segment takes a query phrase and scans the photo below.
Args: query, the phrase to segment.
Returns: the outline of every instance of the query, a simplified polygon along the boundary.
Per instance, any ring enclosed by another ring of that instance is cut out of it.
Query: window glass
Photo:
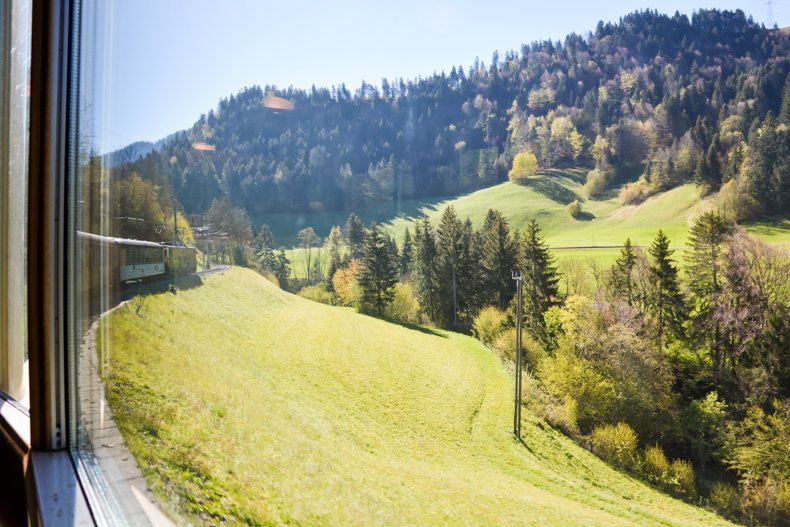
[[[2,138],[0,145],[0,251],[2,258],[0,265],[0,311],[2,315],[0,343],[0,388],[24,405],[28,405],[26,301],[26,250],[27,228],[26,217],[28,140],[30,44],[30,1],[7,1],[0,4],[1,27],[0,44],[2,51],[0,58],[0,123]]]
[[[782,441],[789,414],[790,258],[781,246],[790,242],[790,31],[770,29],[741,11],[611,12],[609,3],[527,7],[512,1],[286,2],[187,0],[74,0],[71,33],[79,44],[70,58],[66,265],[70,448],[95,515],[109,524],[170,521],[192,525],[505,525],[670,524],[715,525],[722,521],[699,503],[746,522],[768,517],[786,489]],[[10,223],[22,188],[8,184],[2,217]],[[22,307],[24,281],[5,280],[6,296]],[[10,248],[23,232],[6,222],[3,229]],[[20,166],[8,141],[9,183]],[[7,104],[8,123],[23,123],[22,112]],[[17,89],[13,63],[4,90]],[[7,309],[8,327],[19,323]]]

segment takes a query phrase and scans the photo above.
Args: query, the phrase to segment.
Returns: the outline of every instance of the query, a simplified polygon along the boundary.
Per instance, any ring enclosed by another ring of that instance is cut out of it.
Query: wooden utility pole
[[[521,417],[522,371],[522,338],[523,316],[522,310],[523,302],[523,275],[518,271],[512,271],[512,279],[516,280],[517,288],[516,317],[516,350],[515,373],[515,384],[514,433],[517,438],[521,439],[520,430]]]

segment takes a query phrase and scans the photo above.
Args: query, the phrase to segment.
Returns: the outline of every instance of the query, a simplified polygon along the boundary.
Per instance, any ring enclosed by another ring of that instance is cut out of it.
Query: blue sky
[[[493,52],[519,48],[522,43],[550,38],[560,39],[570,32],[585,34],[595,28],[598,20],[615,21],[623,14],[646,7],[668,13],[681,12],[689,14],[700,7],[739,8],[768,26],[769,9],[764,0],[753,0],[688,3],[676,1],[655,0],[650,4],[613,0],[606,2],[556,0],[552,2],[497,0],[461,1],[439,0],[407,0],[388,2],[339,0],[330,2],[247,0],[110,0],[95,33],[100,52],[90,59],[103,82],[91,87],[94,91],[97,147],[101,152],[139,140],[156,140],[190,125],[225,97],[246,86],[270,84],[301,87],[338,85],[344,82],[353,91],[363,79],[379,86],[382,78],[412,78],[462,65],[466,68],[477,57],[488,64]],[[790,25],[790,0],[773,0],[771,20],[781,27]]]

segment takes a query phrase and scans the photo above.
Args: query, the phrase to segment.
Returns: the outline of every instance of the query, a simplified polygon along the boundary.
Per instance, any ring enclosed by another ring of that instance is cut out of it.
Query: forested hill
[[[790,202],[790,170],[782,170],[789,133],[778,122],[790,120],[790,100],[782,107],[782,94],[790,66],[790,37],[785,31],[766,29],[740,12],[702,10],[690,17],[648,11],[631,13],[616,23],[600,23],[587,37],[571,33],[563,42],[541,41],[473,64],[423,78],[387,80],[358,87],[313,88],[308,91],[254,86],[222,100],[184,134],[176,135],[158,151],[121,169],[161,184],[168,182],[187,213],[203,213],[216,198],[226,197],[252,214],[277,211],[350,210],[387,200],[457,193],[494,184],[506,178],[516,153],[531,150],[543,167],[576,165],[589,169],[587,191],[591,197],[624,181],[643,179],[626,198],[633,200],[695,178],[712,191],[728,180],[741,178],[767,212]]]

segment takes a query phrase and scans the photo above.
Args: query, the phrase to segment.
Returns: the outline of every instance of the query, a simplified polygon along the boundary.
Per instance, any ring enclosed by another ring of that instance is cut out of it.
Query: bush
[[[545,409],[546,415],[546,419],[554,426],[570,437],[576,437],[580,434],[577,422],[578,404],[576,400],[571,397],[566,397],[560,402],[555,402],[547,405]]]
[[[397,283],[394,289],[394,297],[392,302],[385,308],[384,315],[388,318],[416,324],[420,322],[420,316],[419,305],[411,286],[406,283]]]
[[[333,305],[334,295],[326,289],[326,285],[323,283],[319,283],[319,284],[308,286],[299,291],[299,296],[317,302],[329,305]]]
[[[522,344],[523,362],[522,366],[530,370],[536,369],[545,355],[544,351],[540,344],[525,331],[522,331]],[[511,362],[515,362],[516,356],[515,342],[516,338],[516,329],[511,327],[500,332],[492,347],[503,360],[507,360]]]
[[[508,177],[511,182],[518,183],[525,183],[532,176],[536,173],[538,164],[536,156],[531,152],[521,152],[514,156],[512,168],[508,173]]]
[[[596,198],[602,196],[606,189],[608,181],[607,180],[607,176],[605,172],[599,169],[595,169],[587,173],[587,180],[584,188],[588,198]]]
[[[635,469],[637,465],[637,434],[627,423],[619,423],[615,425],[601,425],[592,430],[591,439],[592,449],[594,453],[611,464],[626,469]]]
[[[737,513],[740,507],[740,495],[737,489],[733,486],[729,484],[720,482],[713,483],[710,493],[709,502],[712,507],[721,514],[730,517],[734,517]]]
[[[648,480],[660,486],[665,486],[669,475],[670,464],[661,447],[657,445],[646,447],[644,452],[642,470]]]
[[[362,290],[356,277],[359,268],[359,264],[358,260],[354,259],[349,262],[348,267],[337,270],[332,278],[333,285],[339,304],[344,306],[353,307],[359,307],[362,294]]]
[[[635,205],[641,203],[656,192],[652,187],[643,180],[640,180],[635,183],[625,185],[620,189],[618,197],[620,203],[624,205],[633,204]]]
[[[581,216],[582,212],[582,208],[581,203],[577,200],[575,200],[567,205],[567,210],[571,217],[577,219]]]
[[[674,459],[670,466],[668,482],[669,487],[673,494],[681,498],[688,500],[692,500],[697,497],[696,479],[694,471],[690,462],[680,459]]]
[[[772,478],[766,478],[746,488],[743,497],[742,503],[744,512],[747,517],[770,527],[790,525],[790,481],[785,480],[777,481]]]
[[[507,314],[494,306],[487,306],[482,309],[474,320],[473,325],[473,330],[475,335],[480,341],[489,346],[492,346],[500,334],[503,330],[503,326],[507,319]]]

